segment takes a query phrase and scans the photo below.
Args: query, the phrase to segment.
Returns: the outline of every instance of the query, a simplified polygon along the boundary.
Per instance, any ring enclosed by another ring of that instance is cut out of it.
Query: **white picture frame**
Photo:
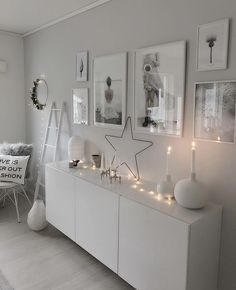
[[[127,84],[127,52],[99,57],[94,58],[93,65],[93,80],[94,102],[94,124],[95,126],[111,128],[123,128],[126,118],[126,106]]]
[[[135,130],[136,132],[177,137],[182,137],[183,131],[183,124],[185,85],[186,48],[186,41],[178,41],[137,50],[135,54],[135,74],[134,89],[135,93],[134,102]]]
[[[76,81],[83,82],[89,81],[88,80],[88,51],[81,51],[83,52],[78,52],[76,56]]]
[[[77,89],[72,89],[72,116],[73,124],[78,125],[88,125],[88,99],[89,89],[87,88],[75,88]]]
[[[193,129],[193,138],[196,140],[207,141],[211,141],[219,143],[228,143],[235,144],[235,133],[236,111],[236,80],[232,80],[228,81],[220,81],[198,82],[195,83],[194,96],[195,96],[194,100]]]
[[[198,26],[197,35],[197,43],[196,64],[196,71],[205,71],[225,69],[227,68],[228,56],[229,29],[229,18],[224,19],[206,24],[200,25]]]

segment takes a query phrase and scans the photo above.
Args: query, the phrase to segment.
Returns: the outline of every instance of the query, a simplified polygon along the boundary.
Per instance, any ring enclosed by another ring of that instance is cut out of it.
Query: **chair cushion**
[[[20,184],[24,184],[25,178],[25,172],[27,167],[28,159],[29,161],[29,156],[18,156],[4,155],[0,155],[0,181],[3,181],[12,182]]]
[[[18,143],[9,143],[5,142],[5,143],[0,144],[0,155],[4,155],[21,156],[28,156],[28,154],[31,158],[33,151],[33,145],[31,144],[25,144],[20,142]],[[29,178],[30,176],[30,159],[26,170],[26,176],[24,177]]]

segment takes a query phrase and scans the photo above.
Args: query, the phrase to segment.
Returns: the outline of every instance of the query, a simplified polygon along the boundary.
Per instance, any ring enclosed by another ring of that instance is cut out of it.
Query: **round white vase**
[[[191,178],[187,179],[180,180],[176,185],[174,191],[174,195],[177,202],[182,206],[189,209],[199,209],[203,208],[206,204],[207,200],[207,194],[206,189],[202,183],[196,180],[196,176],[195,174],[191,174]]]
[[[47,227],[48,224],[46,220],[46,211],[45,206],[43,200],[36,200],[33,205],[28,215],[27,221],[29,228],[35,231],[40,231]]]

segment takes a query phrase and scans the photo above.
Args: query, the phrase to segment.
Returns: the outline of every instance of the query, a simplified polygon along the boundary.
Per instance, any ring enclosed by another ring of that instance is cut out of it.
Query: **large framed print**
[[[76,89],[73,89],[72,92],[73,112],[73,124],[84,125],[88,125],[88,88],[80,88]]]
[[[223,69],[227,68],[228,47],[229,25],[229,19],[225,19],[217,21],[211,23],[200,25],[197,32],[197,71],[205,71]]]
[[[210,82],[195,83],[195,97],[194,120],[194,138],[197,139],[231,143],[235,143],[235,111],[236,89],[236,81],[214,81]]]
[[[95,58],[94,61],[94,125],[99,126],[113,128],[120,128],[124,126],[126,117],[126,104],[127,82],[127,53],[122,53],[101,57]]]
[[[140,132],[174,136],[182,136],[183,124],[184,93],[185,89],[185,74],[186,52],[186,45],[185,41],[181,41],[160,45],[153,47],[147,48],[136,51],[135,62],[135,96],[134,100],[135,124],[135,130]]]

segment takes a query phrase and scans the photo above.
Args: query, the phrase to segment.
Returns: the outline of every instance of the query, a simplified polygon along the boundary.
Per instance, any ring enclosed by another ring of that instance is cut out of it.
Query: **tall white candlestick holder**
[[[182,206],[189,209],[199,209],[204,207],[207,201],[207,191],[205,187],[201,182],[197,180],[196,175],[195,165],[196,157],[196,145],[193,141],[192,145],[191,158],[191,173],[189,178],[178,181],[175,187],[174,191],[174,195],[177,202]]]
[[[167,149],[166,162],[166,174],[165,179],[160,182],[157,189],[158,193],[162,194],[165,198],[169,199],[173,199],[174,197],[174,184],[171,177],[169,167],[170,158],[172,150],[173,149],[169,146]]]

